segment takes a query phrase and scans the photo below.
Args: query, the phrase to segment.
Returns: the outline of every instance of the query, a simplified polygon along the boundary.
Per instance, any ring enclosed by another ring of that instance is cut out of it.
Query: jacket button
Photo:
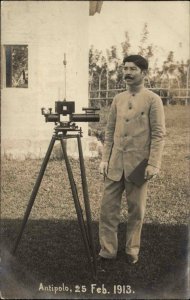
[[[126,122],[130,121],[128,120],[130,119],[126,119]]]
[[[127,137],[128,136],[126,132],[124,136]]]

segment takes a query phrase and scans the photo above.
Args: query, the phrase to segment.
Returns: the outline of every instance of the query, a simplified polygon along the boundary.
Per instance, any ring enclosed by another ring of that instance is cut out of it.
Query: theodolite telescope
[[[41,108],[42,115],[46,116],[45,117],[46,122],[63,123],[61,119],[61,116],[65,116],[69,115],[69,123],[72,122],[98,122],[100,119],[99,115],[95,112],[100,109],[98,108],[82,108],[82,110],[86,112],[82,114],[76,114],[75,111],[75,102],[73,101],[68,101],[64,100],[62,101],[56,101],[55,104],[55,113],[52,113],[52,108],[45,109],[45,107]]]

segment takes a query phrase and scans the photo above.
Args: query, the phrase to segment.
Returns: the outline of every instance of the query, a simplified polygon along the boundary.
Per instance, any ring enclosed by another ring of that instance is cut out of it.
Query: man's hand
[[[103,174],[104,177],[107,176],[108,170],[108,162],[101,162],[99,168],[100,174]]]
[[[145,173],[144,178],[148,180],[155,176],[159,173],[159,169],[150,165],[148,165],[145,170]]]

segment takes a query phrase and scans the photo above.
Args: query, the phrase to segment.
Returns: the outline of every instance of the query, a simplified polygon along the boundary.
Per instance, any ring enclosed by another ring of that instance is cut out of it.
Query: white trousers
[[[118,227],[120,220],[120,214],[121,200],[124,189],[126,191],[126,195],[128,207],[128,221],[126,233],[126,239],[125,252],[128,254],[135,255],[135,256],[139,254],[140,246],[141,232],[145,211],[146,206],[147,190],[147,182],[143,184],[140,188],[129,182],[125,180],[123,175],[120,181],[113,181],[108,178],[105,179],[105,183],[104,192],[102,200],[100,209],[99,232],[99,237],[101,248],[99,255],[106,258],[115,258],[117,254],[118,246],[118,236],[117,238]]]

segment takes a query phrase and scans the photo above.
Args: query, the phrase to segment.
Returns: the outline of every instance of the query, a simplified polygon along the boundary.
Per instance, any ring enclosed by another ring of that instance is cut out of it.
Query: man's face
[[[126,81],[127,85],[133,86],[134,85],[138,85],[142,83],[145,75],[145,71],[142,71],[135,63],[131,62],[125,62],[124,69],[123,67],[124,77]]]

